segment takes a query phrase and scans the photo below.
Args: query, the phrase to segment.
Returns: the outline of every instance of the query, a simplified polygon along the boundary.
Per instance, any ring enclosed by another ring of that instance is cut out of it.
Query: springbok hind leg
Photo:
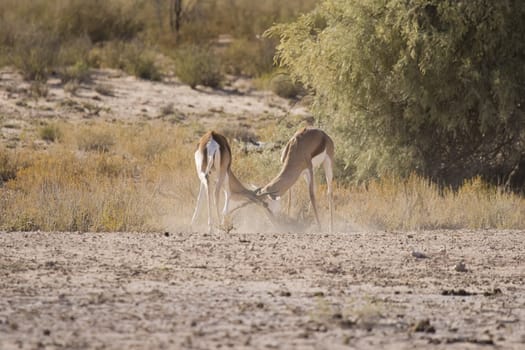
[[[219,173],[215,189],[214,195],[214,199],[216,210],[217,216],[220,224],[224,223],[223,222],[223,217],[221,214],[219,207],[219,201],[221,188],[223,187],[224,183],[224,177],[221,173],[220,175]]]
[[[333,209],[334,211],[332,184],[333,177],[333,173],[332,162],[330,158],[327,158],[323,163],[327,185],[327,193],[329,205],[330,217],[330,224],[329,229],[331,234],[333,231]]]
[[[310,167],[305,173],[305,178],[308,184],[310,200],[313,208],[318,228],[321,230],[321,226],[318,214],[315,197],[314,182],[313,173],[313,169]]]
[[[221,219],[220,223],[224,225],[226,217],[227,216],[229,212],[229,208],[231,193],[229,183],[229,178],[228,174],[225,174],[224,177],[221,182],[222,182],[222,186],[224,190],[224,194],[225,196],[224,201],[224,205],[221,216],[220,215]],[[218,199],[218,194],[217,196],[217,201]],[[219,210],[218,208],[217,206],[217,210]]]
[[[211,187],[210,189],[208,178],[205,186],[206,188],[207,199],[208,209],[208,231],[210,234],[213,233],[213,221],[212,204],[213,198],[212,200],[211,191]]]
[[[191,224],[192,228],[194,227],[195,223],[200,212],[202,206],[202,202],[204,195],[205,189],[205,185],[201,182],[199,189],[199,193],[197,199],[197,201],[193,216],[192,217]]]

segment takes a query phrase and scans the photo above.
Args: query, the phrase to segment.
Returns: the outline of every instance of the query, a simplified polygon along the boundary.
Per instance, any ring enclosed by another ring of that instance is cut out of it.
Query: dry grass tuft
[[[20,167],[20,155],[5,151],[0,154],[0,170],[5,184],[0,189],[0,229],[11,230],[107,231],[145,231],[160,230],[165,227],[164,221],[175,217],[186,218],[190,216],[186,198],[192,197],[191,191],[196,182],[189,170],[194,170],[190,160],[177,140],[184,138],[180,132],[166,127],[149,127],[143,128],[118,126],[108,134],[94,132],[90,135],[103,135],[99,141],[100,136],[94,136],[96,142],[86,142],[81,152],[76,151],[76,134],[86,135],[86,129],[67,125],[62,127],[66,134],[63,141],[44,152],[30,152],[23,154],[25,167]],[[151,135],[159,136],[168,143],[160,148],[150,146]],[[188,175],[174,176],[179,167],[187,170]],[[93,129],[103,130],[106,126],[94,124]],[[174,226],[184,226],[179,220]]]
[[[35,138],[42,138],[43,130],[49,127],[50,139],[56,139],[54,135],[60,133],[59,142],[50,143],[45,151],[0,149],[0,230],[112,231],[149,231],[187,229],[194,208],[198,187],[193,160],[194,145],[202,131],[191,127],[176,126],[158,121],[158,124],[109,124],[101,122],[80,126],[64,123],[53,124],[36,130]],[[336,230],[346,230],[353,227],[392,230],[407,230],[449,228],[498,228],[518,229],[525,227],[525,200],[519,196],[488,185],[477,178],[468,181],[457,191],[441,190],[434,184],[413,174],[408,179],[386,178],[358,186],[334,184]],[[246,148],[243,144],[232,140],[233,170],[246,185],[263,185],[276,175],[280,168],[280,147]],[[304,181],[300,180],[293,188],[292,205],[290,222],[313,224],[313,215]],[[270,225],[256,207],[252,210],[235,212],[231,229],[240,230],[253,229],[255,220],[263,227]],[[317,195],[320,214],[326,224],[328,205],[323,175],[321,170],[317,175]],[[257,135],[277,135],[272,126],[269,130],[257,130]],[[288,202],[286,195],[282,204],[284,211]]]
[[[340,189],[336,193],[338,197],[343,196],[348,198],[339,210],[347,212],[352,219],[354,223],[367,227],[380,229],[407,230],[447,228],[469,228],[473,229],[490,228],[508,228],[512,229],[523,228],[525,224],[525,200],[519,195],[505,191],[485,183],[480,178],[475,178],[468,181],[456,192],[449,189],[441,190],[433,183],[412,174],[408,179],[388,178],[371,182],[368,186]]]

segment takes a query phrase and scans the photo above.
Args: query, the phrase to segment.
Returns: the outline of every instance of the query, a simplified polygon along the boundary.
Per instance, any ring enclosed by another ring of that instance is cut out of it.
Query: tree
[[[269,30],[269,35],[279,36],[278,57],[282,65],[288,68],[294,76],[314,91],[319,122],[330,126],[338,136],[339,155],[344,163],[344,175],[360,180],[387,174],[405,175],[413,171],[445,184],[457,185],[467,178],[480,174],[490,180],[520,185],[525,182],[525,23],[525,2],[517,0],[469,0],[326,0],[313,11],[291,24],[278,25]]]

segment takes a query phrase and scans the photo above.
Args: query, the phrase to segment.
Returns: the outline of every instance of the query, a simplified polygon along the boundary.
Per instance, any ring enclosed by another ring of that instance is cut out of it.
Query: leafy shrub
[[[219,87],[223,77],[220,71],[220,64],[217,58],[208,48],[192,45],[187,45],[176,51],[175,58],[175,72],[178,78],[184,83],[190,85],[193,89],[198,85],[202,85],[214,88]]]
[[[57,70],[61,78],[64,83],[71,81],[82,82],[89,82],[90,78],[90,70],[88,59],[89,52],[92,48],[92,44],[90,40],[87,36],[81,36],[81,37],[65,41],[61,45],[60,50],[58,55]]]
[[[62,132],[58,125],[53,124],[49,124],[44,126],[39,129],[38,133],[40,138],[45,141],[52,142],[58,141],[60,140],[62,136]]]
[[[57,61],[57,55],[60,45],[58,38],[47,32],[35,27],[30,27],[24,32],[18,34],[16,38],[16,45],[12,50],[10,61],[13,65],[20,69],[23,76],[26,80],[35,81],[46,81]]]
[[[88,1],[80,0],[70,0],[63,2],[63,7],[59,9],[56,15],[56,27],[57,33],[61,38],[80,37],[86,34],[93,43],[97,43],[114,39],[127,40],[134,38],[143,28],[143,24],[132,8],[124,8],[122,3],[114,1],[98,0],[92,0]]]
[[[356,1],[324,0],[314,11],[297,19],[295,23],[276,26],[270,32],[281,38],[279,60],[296,76],[315,90],[319,115],[327,118],[327,124],[333,125],[341,145],[338,149],[348,169],[356,169],[346,174],[362,180],[393,173],[406,177],[412,170],[442,183],[458,186],[466,179],[480,175],[495,182],[515,178],[517,190],[521,190],[525,181],[525,173],[522,162],[525,146],[520,140],[524,132],[525,96],[522,83],[525,79],[525,44],[523,40],[525,3],[521,1],[489,2],[482,0],[444,2],[437,0],[391,1],[362,0]]]
[[[122,58],[122,54],[126,45],[122,42],[118,41],[111,41],[106,43],[97,45],[92,48],[88,54],[88,61],[90,66],[97,68],[107,68],[124,69],[124,63]]]
[[[232,44],[227,47],[222,57],[224,69],[227,73],[237,75],[244,75],[252,77],[256,77],[269,72],[273,69],[275,49],[273,41],[266,39],[260,39],[252,40],[241,39],[237,40],[234,40]]]
[[[127,43],[119,41],[111,41],[95,48],[90,52],[88,60],[93,67],[103,67],[121,69],[131,74],[143,79],[158,81],[161,80],[161,74],[155,62],[155,58],[152,52],[146,48],[143,44],[136,42]]]
[[[85,61],[79,61],[73,65],[65,67],[60,70],[60,75],[62,82],[67,82],[71,81],[80,82],[89,82],[91,78],[90,69],[88,65]]]
[[[142,45],[136,42],[125,45],[122,58],[125,71],[142,79],[157,81],[161,81],[161,75],[155,63],[153,54]]]
[[[277,95],[281,97],[288,98],[294,98],[302,92],[302,89],[300,85],[292,80],[289,75],[282,73],[277,73],[271,80],[271,90]]]

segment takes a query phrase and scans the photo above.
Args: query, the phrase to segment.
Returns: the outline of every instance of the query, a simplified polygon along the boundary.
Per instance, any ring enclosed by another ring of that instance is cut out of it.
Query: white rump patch
[[[211,139],[206,145],[208,161],[206,172],[208,174],[210,173],[214,165],[214,159],[220,162],[220,145],[213,139]]]

